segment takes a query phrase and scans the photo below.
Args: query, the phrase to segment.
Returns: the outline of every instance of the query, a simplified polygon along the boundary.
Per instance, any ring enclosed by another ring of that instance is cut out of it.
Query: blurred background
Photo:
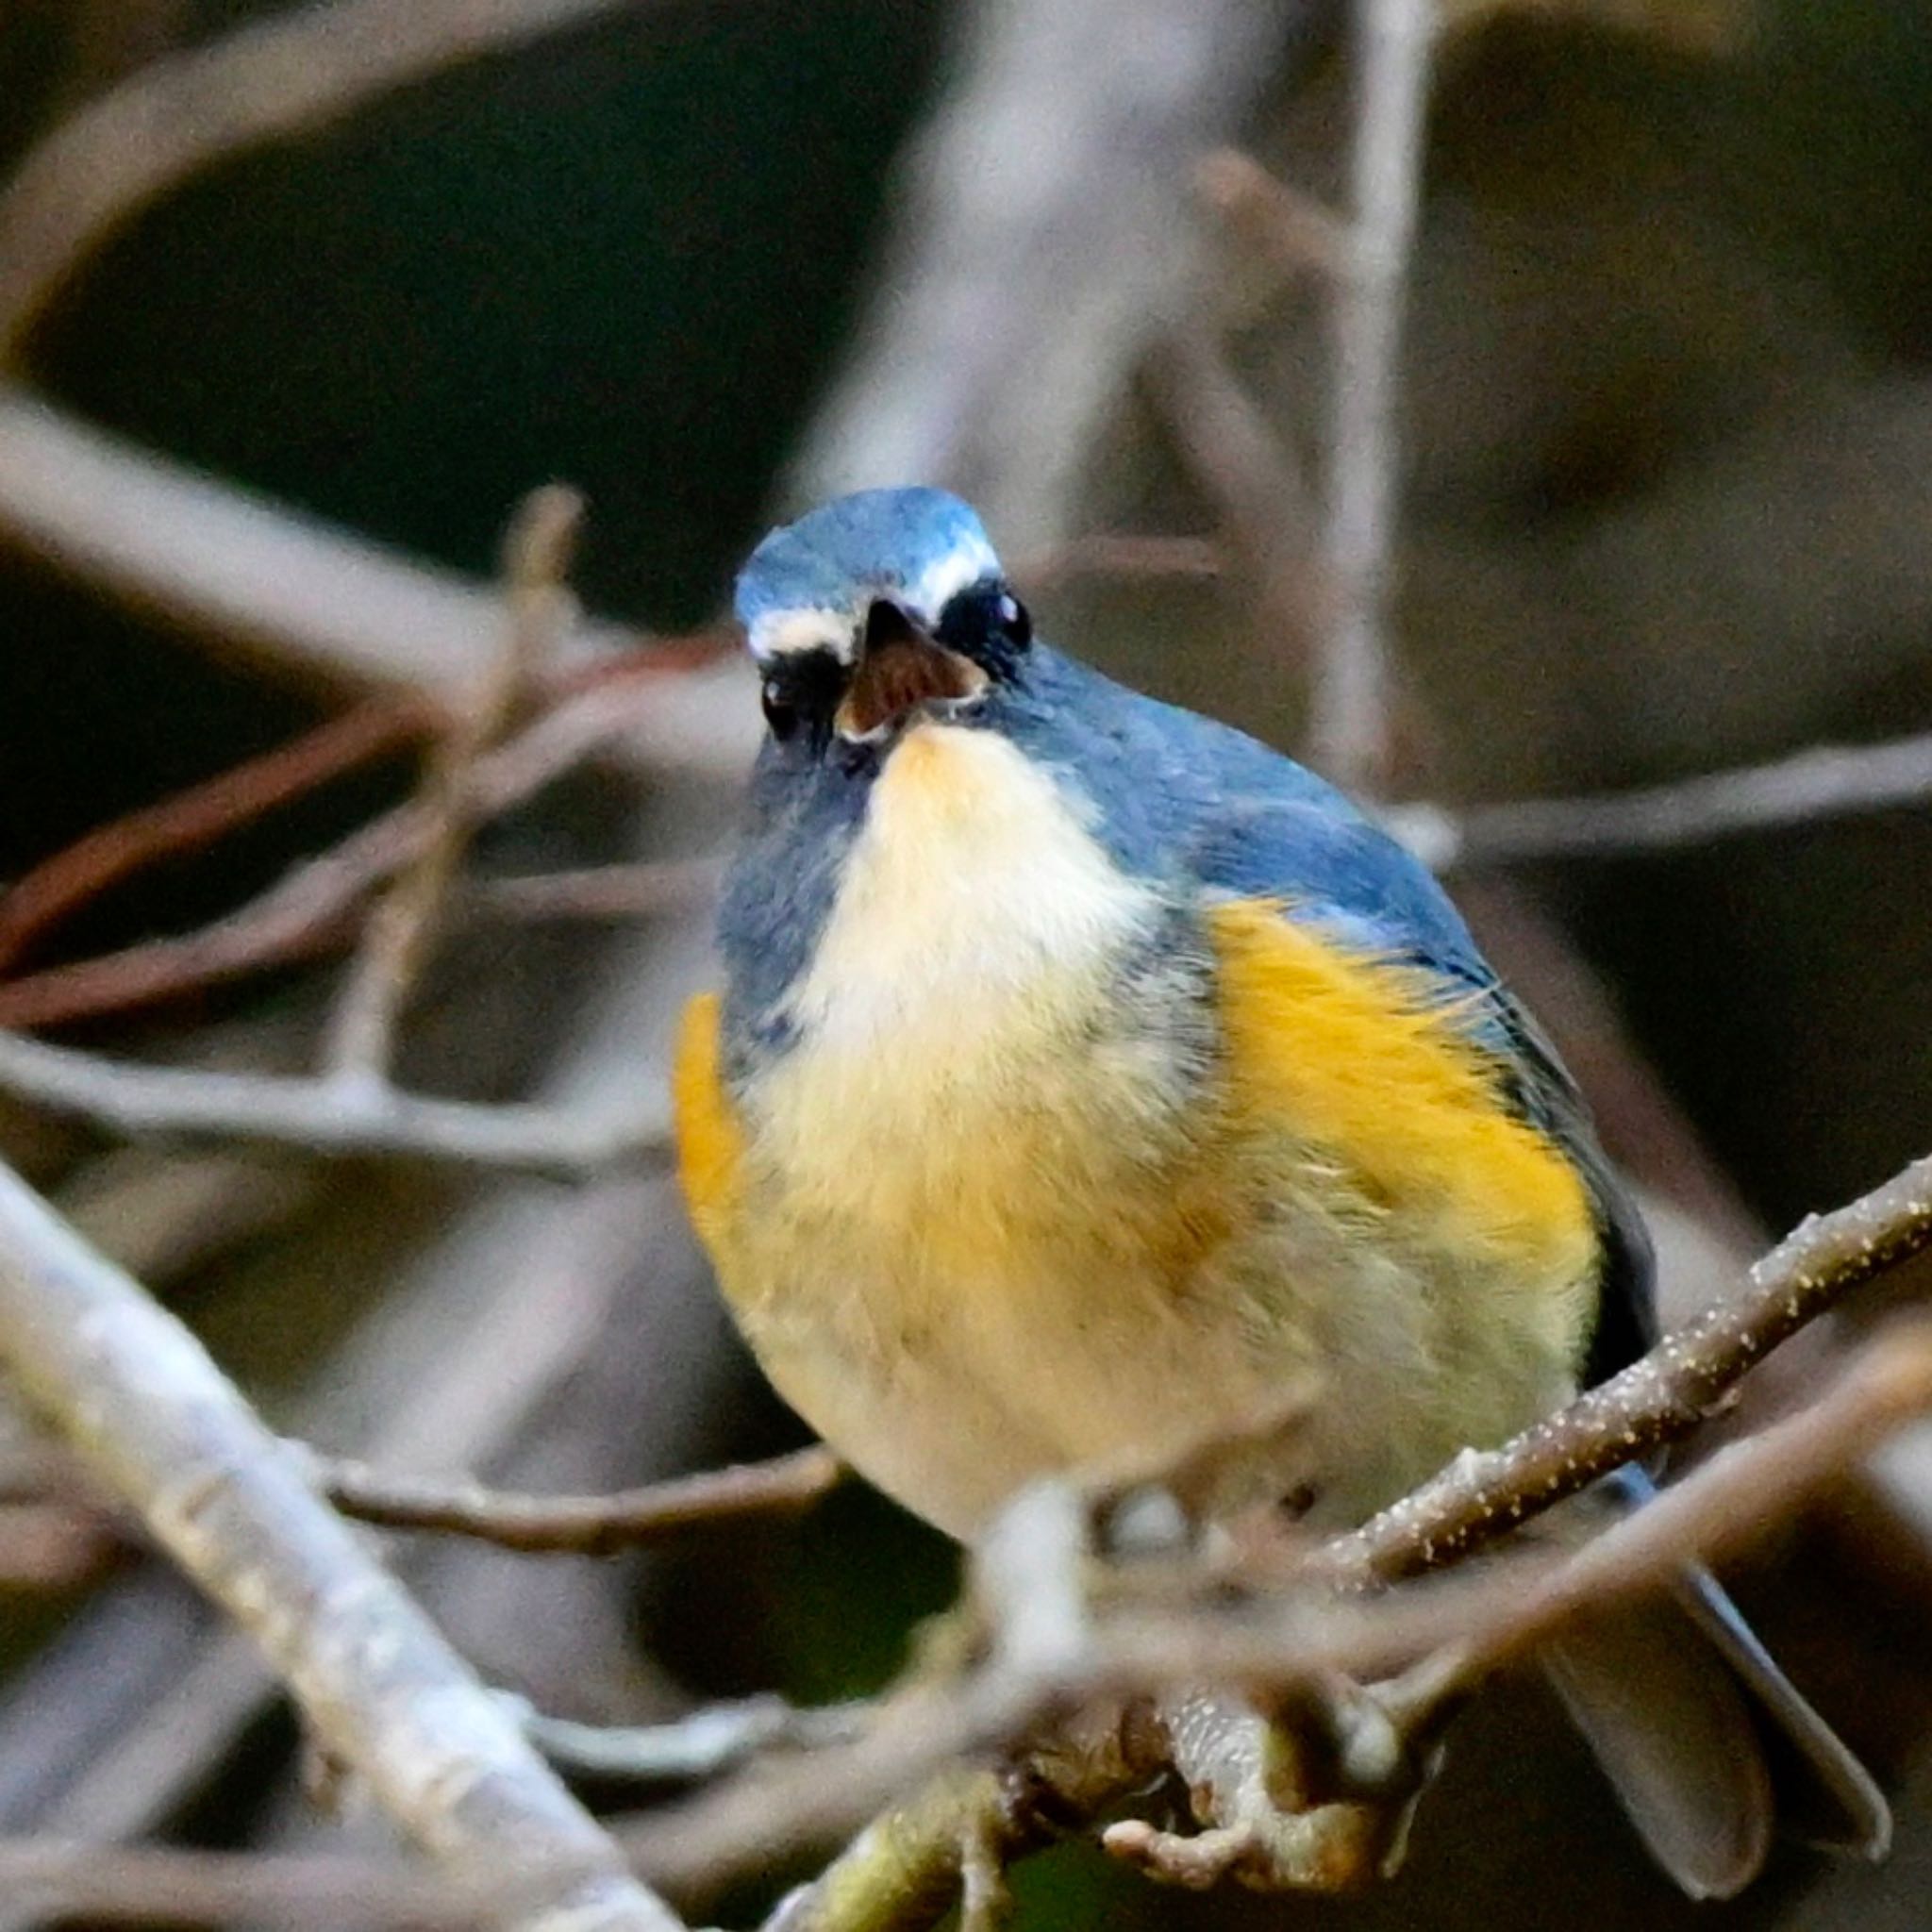
[[[344,714],[476,670],[349,571],[358,559],[453,597],[488,588],[508,518],[533,485],[566,479],[589,503],[575,587],[602,627],[683,635],[716,620],[736,561],[774,517],[836,487],[931,479],[974,495],[1046,633],[1125,676],[1295,747],[1322,625],[1332,289],[1322,210],[1344,206],[1352,88],[1344,9],[1324,0],[637,0],[486,51],[169,178],[36,305],[0,387],[0,880],[17,880],[89,833]],[[1446,807],[1623,788],[1932,727],[1932,16],[1924,0],[1444,0],[1404,325],[1391,796]],[[281,1426],[382,1464],[554,1490],[611,1488],[801,1440],[728,1337],[664,1174],[624,1170],[575,1187],[415,1163],[135,1147],[0,1098],[0,1149],[186,1317]],[[1700,1305],[1763,1236],[1872,1186],[1932,1141],[1932,814],[1914,805],[1656,851],[1466,871],[1451,886],[1591,1084],[1614,1150],[1650,1188],[1678,1311]],[[1348,1905],[1158,1894],[1071,1846],[1021,1872],[1025,1925],[1911,1925],[1932,1879],[1932,1445],[1908,1438],[1739,1579],[1759,1626],[1899,1798],[1900,1848],[1884,1870],[1837,1868],[1791,1846],[1746,1899],[1693,1910],[1648,1868],[1585,1756],[1532,1682],[1502,1687],[1462,1724],[1398,1881]],[[770,1686],[812,1700],[874,1689],[955,1586],[955,1554],[880,1500],[851,1488],[801,1522],[712,1532],[646,1562],[527,1557],[419,1540],[397,1563],[484,1674],[564,1716],[631,1721]],[[0,1832],[266,1846],[314,1838],[291,1722],[242,1641],[80,1510],[0,1512]],[[654,914],[454,925],[412,1002],[398,1073],[410,1087],[475,1100],[621,1098],[660,1084],[679,1001],[707,975],[704,875]],[[505,875],[719,852],[757,723],[752,681],[733,664],[666,675],[663,722],[483,828],[472,871]],[[18,0],[0,18],[0,291],[35,233],[31,154],[73,115],[277,15],[245,0]],[[94,896],[6,963],[13,979],[208,925],[412,792],[418,755],[407,742]],[[261,971],[35,1021],[52,1039],[175,1063],[305,1072],[341,974],[345,934]],[[305,579],[261,536],[287,515],[343,567]],[[368,650],[293,642],[276,613],[303,596]],[[1200,163],[1232,144],[1285,191],[1268,192]],[[122,127],[124,163],[181,132],[164,117]],[[1756,1397],[1759,1410],[1803,1393],[1803,1357]],[[742,1924],[770,1892],[706,1906]]]

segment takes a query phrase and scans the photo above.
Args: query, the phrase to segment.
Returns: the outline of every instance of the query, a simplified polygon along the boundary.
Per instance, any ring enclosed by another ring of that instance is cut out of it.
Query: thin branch
[[[575,1874],[558,1884],[554,1905],[575,1925],[671,1932],[676,1917],[623,1870],[608,1838],[563,1789],[508,1712],[453,1653],[408,1595],[371,1558],[351,1530],[311,1492],[295,1459],[261,1424],[188,1331],[81,1240],[23,1182],[0,1169],[0,1352],[30,1404],[72,1443],[110,1491],[133,1504],[158,1542],[255,1638],[330,1753],[361,1775],[388,1812],[426,1848],[458,1871],[507,1859]]]
[[[1396,417],[1404,286],[1419,195],[1433,0],[1356,0],[1357,88],[1348,267],[1336,289],[1326,543],[1334,618],[1316,663],[1310,696],[1311,760],[1338,782],[1370,793],[1379,790],[1391,760],[1386,606],[1400,472]]]
[[[803,1511],[820,1501],[846,1474],[831,1450],[815,1445],[768,1461],[707,1472],[606,1495],[538,1496],[496,1491],[473,1482],[453,1484],[383,1475],[355,1461],[310,1455],[320,1485],[339,1509],[361,1521],[394,1529],[435,1531],[472,1537],[518,1551],[606,1555],[698,1528],[741,1519]]]
[[[1465,1456],[1409,1496],[1329,1545],[1317,1567],[1339,1582],[1385,1581],[1458,1558],[1612,1471],[1691,1432],[1761,1357],[1860,1286],[1932,1246],[1932,1158],[1926,1158],[1852,1205],[1808,1220],[1751,1268],[1742,1290],[1672,1335],[1643,1357],[1500,1449]]]
[[[1254,622],[1262,661],[1276,664],[1305,660],[1313,641],[1325,627],[1332,600],[1315,534],[1318,521],[1312,494],[1291,453],[1240,381],[1224,350],[1198,319],[1184,325],[1149,361],[1147,372],[1153,396],[1178,451],[1209,500],[1254,584]]]
[[[1932,732],[1857,746],[1814,746],[1779,759],[1623,792],[1444,808],[1427,805],[1392,806],[1384,813],[1390,828],[1437,872],[1471,871],[1557,858],[1615,858],[1695,845],[1727,838],[1932,801]]]
[[[1197,192],[1235,235],[1289,278],[1314,275],[1333,284],[1350,273],[1351,247],[1348,223],[1308,196],[1288,186],[1250,156],[1230,147],[1205,156],[1194,172]]]
[[[325,1156],[392,1155],[573,1178],[602,1173],[660,1153],[668,1136],[668,1115],[661,1099],[646,1093],[626,1118],[592,1118],[538,1103],[490,1105],[428,1098],[384,1088],[348,1090],[325,1079],[135,1065],[0,1031],[0,1091],[124,1135],[257,1141]]]
[[[477,879],[470,883],[458,898],[458,910],[466,917],[532,923],[631,919],[687,909],[713,898],[723,878],[725,862],[713,857],[617,863],[546,874]]]
[[[1129,1698],[1212,1683],[1271,1695],[1324,1680],[1338,1671],[1369,1679],[1460,1642],[1486,1657],[1485,1630],[1526,1631],[1524,1563],[1362,1596],[1364,1588],[1454,1563],[1601,1475],[1694,1427],[1771,1349],[1874,1277],[1932,1246],[1932,1158],[1849,1207],[1808,1222],[1754,1267],[1743,1293],[1670,1336],[1630,1370],[1496,1451],[1466,1457],[1380,1516],[1286,1561],[1259,1609],[1196,1605],[1178,1614],[1132,1607],[1091,1618],[1086,1642],[1053,1674],[1017,1668],[997,1644],[988,1663],[952,1690],[915,1689],[891,1702],[860,1744],[815,1757],[808,1771],[770,1767],[626,1831],[625,1842],[677,1890],[720,1882],[787,1849],[848,1829],[959,1751],[1009,1746],[1047,1719],[1098,1697]],[[1607,1591],[1652,1583],[1660,1565],[1707,1553],[1701,1537],[1741,1538],[1774,1516],[1932,1396],[1932,1344],[1920,1330],[1888,1339],[1834,1399],[1713,1458],[1676,1486],[1666,1515],[1646,1508],[1617,1528],[1629,1566],[1595,1571],[1586,1600],[1600,1606]],[[920,1857],[957,1875],[961,1810],[943,1805]],[[890,1840],[894,1859],[913,1857],[902,1836]],[[927,1815],[909,1801],[894,1816]]]
[[[153,454],[71,417],[12,386],[0,382],[0,540],[98,589],[185,627],[192,636],[247,656],[270,671],[351,695],[424,700],[453,714],[494,660],[501,635],[501,600],[492,589]],[[628,741],[628,753],[641,767],[729,776],[743,769],[755,741],[756,707],[712,704],[708,678],[691,678],[689,695],[677,679],[667,679]],[[566,669],[625,659],[642,641],[634,628],[589,620],[575,625],[560,657]],[[656,645],[665,668],[698,669],[698,658]]]
[[[129,875],[163,858],[180,857],[213,842],[233,829],[422,736],[431,722],[427,706],[390,701],[361,704],[287,744],[238,765],[174,797],[114,821],[59,852],[0,893],[0,972],[8,969],[45,931]]]
[[[621,0],[415,0],[405,8],[389,0],[325,0],[235,31],[213,43],[156,60],[72,116],[29,155],[0,199],[0,366],[17,364],[33,324],[80,265],[138,214],[209,165],[248,149],[314,130],[373,99],[452,67],[614,12]]]
[[[525,1733],[554,1766],[574,1775],[636,1783],[691,1783],[708,1780],[768,1751],[810,1751],[851,1742],[859,1732],[868,1707],[851,1704],[801,1708],[774,1696],[759,1696],[739,1702],[707,1706],[668,1723],[636,1727],[583,1724],[530,1712],[524,1719]]]
[[[425,851],[435,834],[420,808],[412,802],[370,823],[326,852],[298,866],[257,899],[211,925],[0,984],[0,1028],[28,1029],[138,1008],[297,958],[341,939],[350,912],[371,890]],[[464,789],[465,809],[476,822],[490,819],[524,802],[591,756],[650,719],[678,675],[654,672],[648,659],[631,661],[625,674],[575,692],[474,765]]]
[[[1215,581],[1225,574],[1225,561],[1221,545],[1207,538],[1126,532],[1093,532],[1022,557],[1012,568],[1013,580],[1031,594],[1091,579],[1149,581]]]
[[[467,807],[475,767],[509,724],[516,702],[570,619],[565,579],[583,512],[582,499],[574,491],[553,484],[531,492],[513,518],[505,542],[504,572],[509,622],[495,664],[476,694],[439,738],[417,805],[425,828],[421,848],[372,910],[341,1002],[332,1018],[324,1058],[329,1079],[345,1088],[384,1088],[388,1084],[395,1029],[406,1003],[427,959],[475,824]]]

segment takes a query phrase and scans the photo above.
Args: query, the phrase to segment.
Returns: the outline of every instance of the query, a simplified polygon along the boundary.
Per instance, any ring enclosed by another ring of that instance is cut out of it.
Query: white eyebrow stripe
[[[934,558],[917,577],[908,581],[904,594],[914,614],[930,624],[937,623],[950,598],[975,582],[1001,575],[998,559],[989,544],[982,541],[966,540],[945,554]]]
[[[763,612],[747,626],[747,641],[753,656],[759,660],[815,651],[828,651],[841,664],[852,663],[856,646],[850,614],[820,607],[808,607]]]

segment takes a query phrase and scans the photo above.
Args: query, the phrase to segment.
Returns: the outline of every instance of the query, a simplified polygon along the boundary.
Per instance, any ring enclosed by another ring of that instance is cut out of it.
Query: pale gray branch
[[[773,1695],[702,1707],[679,1719],[653,1725],[621,1726],[585,1724],[527,1711],[523,1718],[526,1734],[554,1766],[576,1775],[644,1783],[697,1782],[711,1778],[770,1749],[812,1750],[851,1742],[858,1733],[867,1707],[847,1704],[800,1709]]]
[[[662,1099],[645,1086],[634,1113],[608,1119],[537,1104],[487,1105],[422,1097],[379,1087],[347,1087],[325,1079],[142,1066],[0,1032],[0,1090],[58,1112],[81,1117],[118,1134],[267,1142],[321,1155],[394,1155],[576,1178],[661,1153],[668,1136],[668,1114]]]
[[[974,498],[993,527],[1040,545],[1059,540],[1095,430],[1146,346],[1171,331],[1189,297],[1200,253],[1190,200],[1191,169],[1199,153],[1228,139],[1268,81],[1297,8],[1277,0],[978,0],[962,11],[954,81],[907,162],[873,309],[793,471],[792,493],[807,500],[859,485],[941,481]]]
[[[142,210],[218,159],[326,125],[358,105],[466,60],[496,53],[615,10],[625,0],[322,0],[292,13],[276,14],[207,44],[155,60],[78,110],[29,154],[0,199],[0,366],[14,363],[33,322],[80,263]]]
[[[1932,800],[1932,732],[1867,745],[1816,746],[1767,762],[1622,792],[1452,808],[1422,804],[1390,807],[1383,815],[1391,831],[1427,864],[1442,873],[1567,857],[1614,857],[1685,847],[1741,834],[1778,829]]]
[[[1341,784],[1374,792],[1386,776],[1390,755],[1389,653],[1385,609],[1400,476],[1397,422],[1401,326],[1406,275],[1419,198],[1433,0],[1356,0],[1357,87],[1346,269],[1335,290],[1327,546],[1334,621],[1316,662],[1310,695],[1311,759]]]
[[[563,1871],[549,1925],[671,1932],[677,1919],[624,1870],[608,1839],[555,1778],[508,1711],[450,1649],[411,1599],[310,1490],[298,1461],[261,1424],[192,1337],[123,1273],[92,1250],[11,1172],[0,1168],[0,1352],[30,1404],[70,1441],[108,1490],[134,1505],[158,1543],[256,1639],[329,1751],[362,1776],[389,1813],[428,1850],[458,1870],[480,1860]]]
[[[503,602],[494,588],[386,548],[365,538],[145,451],[0,381],[0,542],[30,552],[67,573],[278,672],[351,693],[422,692],[458,711],[496,657],[502,639]],[[731,667],[662,675],[625,740],[624,750],[642,770],[731,776],[744,768],[756,744],[757,708]],[[585,662],[639,644],[637,631],[593,620],[577,622],[558,648],[559,663]]]

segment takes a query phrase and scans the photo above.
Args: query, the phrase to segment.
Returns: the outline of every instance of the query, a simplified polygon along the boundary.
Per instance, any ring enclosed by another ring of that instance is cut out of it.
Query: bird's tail
[[[1731,1897],[1757,1875],[1766,1857],[1776,1815],[1816,1841],[1880,1858],[1890,1845],[1891,1826],[1888,1803],[1866,1770],[1778,1667],[1716,1579],[1700,1566],[1685,1570],[1674,1593],[1624,1605],[1570,1627],[1541,1653],[1543,1667],[1615,1788],[1625,1811],[1661,1866],[1693,1898]],[[1641,1484],[1626,1482],[1626,1500]]]

